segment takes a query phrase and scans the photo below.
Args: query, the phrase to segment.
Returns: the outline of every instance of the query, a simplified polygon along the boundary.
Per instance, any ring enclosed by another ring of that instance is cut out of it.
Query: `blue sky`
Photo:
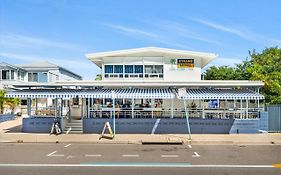
[[[13,64],[47,60],[80,74],[86,79],[93,79],[100,70],[92,63],[86,59],[85,54],[94,52],[152,46],[188,50],[217,53],[220,57],[209,65],[233,65],[240,62],[248,57],[248,50],[255,49],[259,52],[266,47],[281,46],[281,0],[275,0],[171,0],[97,0],[0,0],[0,62],[2,61]]]

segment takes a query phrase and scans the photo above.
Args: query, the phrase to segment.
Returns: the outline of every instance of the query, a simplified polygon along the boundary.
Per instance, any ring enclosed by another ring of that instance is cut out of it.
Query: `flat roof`
[[[86,54],[85,56],[90,60],[100,67],[101,67],[102,62],[102,58],[107,57],[138,57],[136,56],[143,57],[155,57],[160,56],[174,58],[189,58],[189,57],[201,59],[201,66],[202,68],[206,66],[207,64],[213,60],[218,57],[218,55],[213,53],[201,52],[190,51],[184,50],[170,49],[166,48],[152,47],[146,47],[142,48],[138,48],[123,50],[110,51],[93,53]]]

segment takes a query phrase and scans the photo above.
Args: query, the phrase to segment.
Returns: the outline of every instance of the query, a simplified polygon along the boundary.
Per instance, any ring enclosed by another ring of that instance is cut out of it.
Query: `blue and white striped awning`
[[[26,90],[21,90],[8,92],[5,97],[27,98],[73,98],[77,97],[82,98],[113,98],[113,97],[121,99],[143,99],[147,98],[158,99],[171,99],[175,97],[175,96],[171,89],[30,89]]]
[[[240,99],[246,99],[251,100],[260,99],[264,99],[264,96],[263,96],[257,92],[255,92],[249,89],[187,89],[187,95],[182,98],[187,99],[204,99],[208,100],[215,99],[227,99],[231,100]],[[180,98],[178,95],[177,93],[177,97]]]

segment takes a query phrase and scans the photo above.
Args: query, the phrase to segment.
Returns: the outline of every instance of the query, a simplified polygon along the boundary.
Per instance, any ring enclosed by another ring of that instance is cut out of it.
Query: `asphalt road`
[[[225,145],[223,146],[217,145],[153,145],[93,144],[64,143],[54,144],[47,143],[41,144],[32,144],[24,143],[10,144],[0,144],[0,175],[20,174],[25,175],[38,174],[65,174],[69,175],[76,174],[148,174],[170,174],[224,174],[253,174],[257,175],[274,174],[281,175],[281,167],[277,169],[276,164],[281,164],[281,145],[248,146],[240,145]]]

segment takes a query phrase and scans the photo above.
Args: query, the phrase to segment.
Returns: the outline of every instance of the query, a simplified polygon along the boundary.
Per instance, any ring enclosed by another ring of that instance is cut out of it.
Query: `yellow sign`
[[[177,68],[194,68],[194,59],[177,59]]]

